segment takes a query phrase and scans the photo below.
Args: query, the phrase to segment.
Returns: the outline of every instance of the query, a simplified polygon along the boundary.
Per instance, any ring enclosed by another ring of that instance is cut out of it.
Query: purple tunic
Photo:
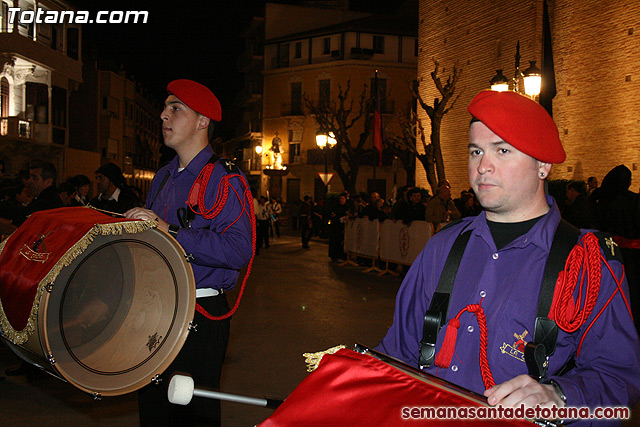
[[[235,177],[229,181],[233,188],[229,189],[228,199],[221,213],[210,221],[197,214],[190,228],[181,228],[178,233],[177,240],[187,253],[193,255],[192,265],[197,288],[232,289],[237,281],[239,270],[246,266],[252,255],[252,230],[248,215],[250,208],[246,203],[243,186],[239,178]],[[178,172],[178,160],[177,156],[167,165],[160,169],[153,179],[147,200],[147,208],[151,209],[161,218],[171,224],[180,224],[177,214],[177,208],[188,208],[186,204],[192,185],[213,154],[211,147],[207,146],[191,161],[183,171]],[[216,199],[218,183],[227,172],[221,163],[217,162],[208,183],[205,199],[206,208],[211,209]],[[169,176],[161,190],[160,185],[168,172]],[[242,213],[244,203],[247,213]],[[236,192],[242,201],[238,200]],[[236,222],[227,229],[235,220]]]
[[[497,251],[483,212],[477,217],[465,218],[459,223],[433,236],[411,267],[397,295],[394,323],[377,349],[414,366],[418,366],[419,342],[422,337],[423,317],[438,283],[445,261],[454,241],[463,228],[472,230],[455,282],[447,319],[455,317],[466,305],[479,303],[481,299],[488,326],[488,362],[497,385],[528,371],[519,344],[532,340],[540,288],[547,258],[560,215],[554,199],[547,197],[551,210],[535,224],[531,230]],[[569,406],[584,407],[633,405],[640,397],[640,346],[633,322],[619,292],[592,327],[584,340],[575,368],[561,377],[550,376],[563,387]],[[485,391],[479,365],[479,329],[476,317],[468,311],[461,315],[455,352],[448,370],[431,365],[425,371],[479,393]],[[571,335],[560,330],[555,352],[550,358],[549,375],[557,372],[575,353],[586,329],[616,289],[616,283],[606,267],[602,263],[602,283],[596,306],[585,325]],[[622,265],[617,261],[609,261],[617,278],[622,276]],[[436,349],[440,350],[446,329],[445,324],[438,337]],[[625,279],[622,285],[628,299],[628,287]]]

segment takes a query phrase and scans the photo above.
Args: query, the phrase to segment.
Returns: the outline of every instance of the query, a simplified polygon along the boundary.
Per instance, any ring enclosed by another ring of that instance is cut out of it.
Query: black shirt
[[[526,234],[544,215],[523,222],[509,223],[503,223],[487,220],[487,224],[489,228],[495,243],[498,250],[501,249],[522,235]]]

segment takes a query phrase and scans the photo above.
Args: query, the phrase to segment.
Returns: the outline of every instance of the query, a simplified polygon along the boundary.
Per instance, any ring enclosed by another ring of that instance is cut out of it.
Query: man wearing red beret
[[[229,337],[229,318],[222,320],[210,320],[205,313],[215,316],[225,315],[230,309],[224,292],[233,288],[239,276],[239,271],[247,265],[253,253],[250,200],[246,198],[246,178],[233,164],[215,155],[209,141],[215,121],[221,121],[221,109],[219,101],[208,88],[196,82],[182,79],[173,81],[167,86],[168,96],[161,114],[164,143],[178,153],[174,159],[158,171],[152,182],[145,208],[134,208],[125,213],[125,217],[148,220],[156,218],[159,228],[169,232],[182,246],[190,259],[196,282],[197,311],[194,319],[197,329],[191,331],[183,348],[166,372],[161,386],[149,385],[138,393],[141,426],[176,425],[220,425],[220,402],[196,398],[187,406],[171,405],[167,399],[167,385],[173,372],[180,371],[191,375],[198,386],[217,389]],[[226,202],[218,202],[218,188],[221,194],[228,194]]]
[[[554,199],[545,194],[545,182],[554,163],[562,163],[566,157],[553,120],[539,104],[517,93],[483,91],[472,100],[467,110],[472,114],[468,146],[470,183],[484,210],[479,216],[464,218],[434,235],[409,270],[398,293],[394,323],[377,349],[437,376],[486,396],[489,404],[507,407],[563,407],[633,406],[640,397],[640,346],[627,303],[628,289],[618,251],[587,231],[560,226],[560,213]],[[582,275],[562,275],[566,280],[555,281],[568,256],[582,271]],[[575,425],[590,425],[594,420],[581,420]],[[571,251],[577,241],[584,251]]]

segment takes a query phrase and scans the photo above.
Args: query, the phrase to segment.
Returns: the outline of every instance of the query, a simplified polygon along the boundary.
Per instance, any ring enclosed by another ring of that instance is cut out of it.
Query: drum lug
[[[162,381],[162,377],[161,379],[160,374],[156,374],[151,380],[152,383],[158,385],[156,384],[160,384]]]
[[[190,263],[191,262],[195,259],[194,258],[193,254],[185,254],[185,257],[186,261]]]
[[[49,293],[51,293],[53,290],[53,282],[48,282],[44,287],[45,290]]]
[[[94,400],[98,401],[101,400],[102,396],[101,398],[101,393],[97,392],[93,392],[92,395]]]
[[[193,323],[193,321],[189,322],[188,330],[190,331],[197,332],[197,324]]]
[[[47,355],[47,359],[51,365],[55,365],[55,359],[52,353],[50,353]]]

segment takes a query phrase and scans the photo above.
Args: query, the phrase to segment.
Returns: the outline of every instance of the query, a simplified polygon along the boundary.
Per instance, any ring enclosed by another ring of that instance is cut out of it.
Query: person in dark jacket
[[[135,207],[141,207],[140,202],[133,192],[128,187],[120,167],[113,163],[107,163],[96,170],[95,178],[98,190],[100,194],[95,198],[91,200],[90,205],[101,210],[118,213],[123,213]]]
[[[347,198],[345,194],[340,194],[338,198],[338,202],[331,210],[329,217],[329,257],[334,261],[340,261],[346,259],[346,255],[344,251],[344,237],[345,223],[348,217],[347,214]]]
[[[579,182],[570,182],[566,188],[566,195],[567,199],[566,204],[562,210],[562,218],[578,228],[589,228],[591,222],[590,219],[588,202],[586,197],[584,194],[584,186]]]
[[[63,207],[63,203],[58,194],[56,183],[57,172],[53,163],[45,161],[35,160],[29,164],[29,178],[27,181],[27,185],[30,189],[34,199],[27,207],[24,212],[24,216],[20,221],[20,225],[30,215],[35,212],[40,211]]]
[[[596,188],[589,199],[593,209],[595,218],[594,228],[611,233],[616,243],[620,248],[624,262],[627,279],[629,286],[630,302],[636,328],[640,333],[640,248],[640,200],[640,196],[628,190],[631,184],[632,172],[625,165],[618,165],[608,172],[602,181],[601,187]]]

